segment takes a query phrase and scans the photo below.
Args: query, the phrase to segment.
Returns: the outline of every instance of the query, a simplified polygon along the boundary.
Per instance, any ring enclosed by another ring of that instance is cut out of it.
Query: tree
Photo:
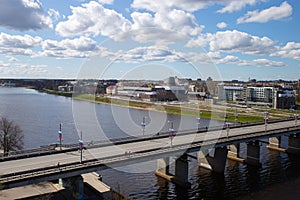
[[[24,134],[23,136],[22,131],[19,126],[12,121],[8,120],[6,117],[2,117],[0,120],[0,149],[4,150],[3,151],[3,155],[6,156],[7,156],[10,151],[19,150],[21,150],[23,147],[23,140]]]

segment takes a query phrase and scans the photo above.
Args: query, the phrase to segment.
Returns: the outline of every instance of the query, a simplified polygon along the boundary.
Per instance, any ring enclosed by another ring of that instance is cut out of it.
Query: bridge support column
[[[157,171],[158,171],[165,174],[169,174],[169,157],[165,158],[162,158],[157,160]]]
[[[244,163],[245,159],[239,157],[240,151],[240,144],[231,144],[233,145],[229,145],[229,149],[228,153],[227,158],[232,160]]]
[[[183,184],[188,184],[188,163],[187,154],[183,154],[178,158],[176,159],[175,164],[175,179],[176,179],[180,182],[185,183]]]
[[[190,183],[188,181],[188,165],[187,154],[183,154],[183,155],[176,159],[175,164],[175,175],[173,175],[169,174],[169,158],[165,158],[159,159],[158,158],[157,167],[158,168],[155,173],[156,175],[165,179],[168,181],[172,182],[183,187],[189,187],[190,185]]]
[[[255,140],[256,141],[251,141],[247,143],[247,154],[246,163],[249,164],[256,165],[260,165],[260,146],[259,141]]]
[[[219,147],[215,148],[214,156],[212,157],[208,155],[208,151],[207,150],[201,151],[198,152],[198,163],[200,167],[214,171],[218,173],[224,173],[225,169],[226,162],[228,150],[227,147]]]
[[[72,188],[73,198],[78,199],[83,199],[83,197],[84,189],[83,191],[84,185],[82,176],[76,176],[74,177],[67,178],[61,179],[59,179],[59,184],[65,188]]]
[[[288,139],[288,147],[287,152],[289,153],[300,154],[300,133],[295,134],[291,135],[290,135]]]
[[[266,147],[270,150],[273,150],[281,152],[286,152],[286,149],[282,148],[281,148],[280,144],[281,146],[281,138],[280,136],[278,137],[273,137],[269,138],[269,145]]]

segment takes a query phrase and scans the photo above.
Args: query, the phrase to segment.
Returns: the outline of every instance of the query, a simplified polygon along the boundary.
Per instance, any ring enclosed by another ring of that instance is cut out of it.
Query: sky
[[[32,0],[0,0],[0,78],[51,78],[140,79],[162,79],[172,76],[195,79],[199,78],[206,79],[211,76],[214,80],[246,80],[250,79],[265,80],[296,80],[300,78],[300,1],[296,0],[171,0],[164,1],[146,0]]]

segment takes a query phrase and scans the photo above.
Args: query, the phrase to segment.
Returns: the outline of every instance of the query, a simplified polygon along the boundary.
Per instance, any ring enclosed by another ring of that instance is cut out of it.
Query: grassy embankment
[[[86,94],[82,94],[74,96],[72,93],[66,92],[61,92],[50,90],[43,90],[40,92],[68,97],[72,97],[79,100],[87,101],[95,103],[99,103],[110,104],[118,106],[129,107],[140,109],[152,110],[160,112],[165,112],[171,114],[175,114],[193,116],[197,117],[201,109],[201,118],[204,118],[224,121],[224,116],[225,112],[224,109],[217,109],[213,108],[213,112],[211,112],[212,108],[210,106],[192,105],[194,106],[186,105],[180,105],[158,104],[151,102],[144,102],[132,100],[125,100],[106,97],[95,97],[94,95]],[[244,113],[240,113],[237,122],[247,123],[245,122],[260,122],[263,120],[263,116],[259,116],[251,114]],[[226,112],[227,121],[235,122],[234,113],[227,109]]]
[[[170,114],[176,114],[192,116],[198,116],[199,112],[199,107],[195,108],[196,107],[189,107],[178,105],[167,105],[157,104],[150,102],[143,102],[131,100],[114,99],[106,97],[95,97],[94,95],[82,94],[76,96],[75,99],[77,99],[97,103],[103,103],[110,104],[118,106],[132,107],[132,108],[152,110],[162,112],[166,112]],[[201,118],[205,118],[224,121],[224,111],[220,110],[214,110],[214,112],[211,112],[211,107],[206,107],[206,109],[201,111]],[[244,114],[240,114],[237,122],[260,122],[264,119],[262,116],[255,116]],[[226,112],[227,120],[230,121],[235,122],[234,114],[228,111]]]

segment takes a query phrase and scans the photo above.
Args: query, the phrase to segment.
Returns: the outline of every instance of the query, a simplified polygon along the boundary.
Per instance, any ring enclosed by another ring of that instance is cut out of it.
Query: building
[[[111,95],[116,95],[117,93],[117,86],[115,85],[110,85],[106,87],[106,94]]]
[[[273,96],[274,88],[272,87],[258,87],[250,86],[252,87],[247,87],[246,97],[247,99],[248,104],[250,100],[250,102],[255,102],[272,103],[273,101]]]
[[[293,88],[294,87],[289,86],[285,86],[281,88],[280,88],[277,90],[275,90],[274,97],[274,101],[273,105],[275,109],[289,109],[294,107],[296,102],[296,99],[295,94]]]
[[[226,86],[223,84],[219,84],[218,87],[218,98],[219,100],[234,101],[242,100],[243,96],[243,93],[244,87],[240,85],[238,86]]]

